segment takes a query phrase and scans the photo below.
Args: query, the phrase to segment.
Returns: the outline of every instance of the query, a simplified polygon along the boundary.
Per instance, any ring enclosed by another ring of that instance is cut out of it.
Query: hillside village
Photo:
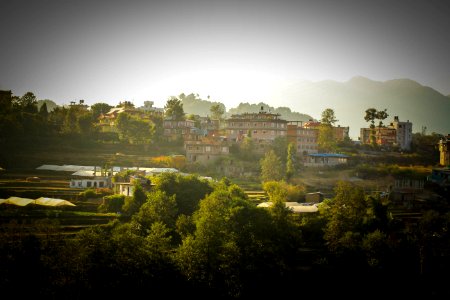
[[[172,155],[159,157],[159,162],[142,161],[125,164],[111,160],[90,166],[76,166],[84,161],[71,161],[60,166],[44,162],[35,170],[60,171],[71,171],[69,187],[73,189],[112,188],[115,193],[131,196],[134,192],[133,181],[112,181],[113,177],[126,171],[148,176],[166,172],[182,174],[197,173],[208,179],[227,177],[257,188],[257,181],[284,180],[302,187],[308,193],[297,201],[311,202],[307,199],[318,193],[332,196],[332,188],[336,181],[330,181],[325,186],[312,170],[319,170],[318,174],[329,173],[340,166],[342,170],[357,168],[343,177],[342,172],[336,177],[345,180],[358,180],[367,176],[371,167],[360,165],[368,159],[381,160],[388,153],[389,160],[399,161],[395,153],[411,153],[413,148],[419,149],[420,145],[413,143],[412,121],[401,121],[397,115],[390,119],[387,110],[367,109],[362,116],[370,126],[360,129],[360,138],[356,141],[349,139],[349,126],[334,125],[337,120],[333,109],[328,108],[323,111],[321,120],[288,120],[261,104],[258,111],[226,114],[223,104],[196,99],[193,95],[168,98],[165,108],[154,107],[152,101],[145,101],[144,106],[136,108],[130,101],[122,101],[115,107],[102,102],[88,107],[82,99],[61,108],[55,107],[49,113],[43,102],[37,111],[37,101],[31,92],[21,97],[13,96],[11,91],[0,91],[0,103],[6,111],[29,110],[39,114],[41,122],[47,122],[46,129],[56,128],[56,134],[73,138],[75,133],[83,138],[96,140],[97,145],[117,149],[126,145],[144,147],[141,155],[145,155],[149,146],[162,145]],[[372,191],[380,189],[410,208],[413,202],[422,197],[425,185],[435,184],[440,193],[448,194],[448,172],[445,167],[449,165],[448,136],[433,136],[434,145],[425,144],[427,151],[439,148],[439,163],[426,175],[401,175],[403,171],[390,180],[374,184],[364,183]],[[205,116],[184,113],[183,102],[186,98],[191,106],[200,103],[204,112],[209,106],[209,115]],[[268,170],[264,171],[263,160],[270,161],[270,154],[276,162],[268,162]],[[437,162],[437,158],[426,156],[428,161]],[[365,159],[360,155],[368,155]]]

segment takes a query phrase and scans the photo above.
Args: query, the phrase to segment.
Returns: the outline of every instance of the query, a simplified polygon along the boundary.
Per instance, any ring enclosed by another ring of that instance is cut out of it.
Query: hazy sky
[[[206,1],[201,0],[165,1],[136,1],[0,0],[0,89],[12,90],[15,95],[22,95],[27,91],[33,91],[39,99],[52,99],[60,105],[83,99],[89,104],[102,101],[116,104],[122,100],[129,100],[140,106],[144,100],[152,100],[161,108],[169,96],[192,92],[222,102],[229,108],[241,102],[266,102],[274,106],[280,106],[280,99],[271,98],[275,90],[286,82],[303,79],[315,81],[330,79],[344,82],[357,75],[381,81],[399,78],[409,78],[431,87],[446,95],[450,94],[450,5],[448,0],[352,1],[252,1],[248,0]]]

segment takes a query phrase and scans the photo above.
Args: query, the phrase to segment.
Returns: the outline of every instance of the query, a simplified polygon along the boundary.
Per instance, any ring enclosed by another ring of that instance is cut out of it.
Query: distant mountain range
[[[413,132],[421,132],[426,126],[426,133],[450,134],[450,96],[446,96],[429,87],[420,84],[410,79],[397,79],[381,82],[362,77],[355,77],[346,82],[328,81],[313,82],[305,81],[292,83],[283,87],[268,103],[240,103],[236,108],[227,108],[226,115],[249,112],[258,112],[263,105],[265,111],[281,114],[282,118],[291,121],[307,121],[311,119],[320,119],[322,111],[332,107],[338,120],[337,125],[350,127],[350,137],[356,140],[359,136],[360,128],[368,127],[369,123],[364,120],[365,110],[372,108],[379,110],[387,109],[388,118],[382,122],[386,125],[393,121],[395,115],[402,121],[409,121],[413,123]],[[220,103],[201,99],[196,95],[191,94],[187,96],[182,94],[184,108],[186,113],[205,115],[211,114],[209,110],[212,105]],[[275,103],[280,107],[269,106]]]
[[[381,110],[386,108],[389,115],[384,124],[390,123],[396,115],[402,121],[409,121],[413,123],[413,132],[421,132],[424,125],[428,134],[434,132],[442,134],[450,134],[450,96],[446,96],[429,87],[420,84],[410,79],[398,79],[381,82],[368,79],[364,77],[355,77],[346,82],[327,81],[313,82],[297,82],[284,87],[276,98],[280,99],[279,103],[289,107],[294,111],[310,114],[319,118],[323,110],[327,108],[334,109],[339,126],[350,126],[350,136],[354,138],[359,136],[359,128],[368,127],[368,123],[364,119],[366,109],[371,108]]]

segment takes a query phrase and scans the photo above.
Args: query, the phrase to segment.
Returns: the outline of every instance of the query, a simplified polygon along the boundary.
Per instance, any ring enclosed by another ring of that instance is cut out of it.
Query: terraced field
[[[39,231],[43,224],[51,224],[52,230],[60,234],[73,234],[82,229],[92,226],[105,224],[119,217],[117,214],[104,214],[96,212],[100,201],[80,201],[78,195],[82,190],[69,187],[71,175],[67,172],[61,172],[19,169],[1,173],[0,178],[0,198],[5,199],[14,196],[35,199],[42,197],[56,198],[68,200],[77,206],[68,207],[45,207],[31,204],[24,207],[19,207],[11,205],[0,205],[0,226],[3,232],[8,230],[28,232],[34,232]]]

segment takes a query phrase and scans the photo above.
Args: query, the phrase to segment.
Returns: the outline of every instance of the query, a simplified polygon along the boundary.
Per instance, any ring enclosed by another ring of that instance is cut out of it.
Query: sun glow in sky
[[[160,101],[155,101],[155,105],[164,106],[165,101],[161,103],[161,99],[166,99],[167,95],[178,95],[182,91],[187,94],[192,93],[199,94],[202,99],[207,99],[208,95],[212,101],[226,102],[230,108],[233,106],[237,106],[240,102],[258,99],[262,101],[268,101],[276,92],[281,86],[283,79],[275,75],[254,70],[246,69],[236,66],[232,67],[207,68],[189,72],[182,72],[165,78],[152,84],[148,89],[143,91],[143,96],[148,95],[152,95]]]

